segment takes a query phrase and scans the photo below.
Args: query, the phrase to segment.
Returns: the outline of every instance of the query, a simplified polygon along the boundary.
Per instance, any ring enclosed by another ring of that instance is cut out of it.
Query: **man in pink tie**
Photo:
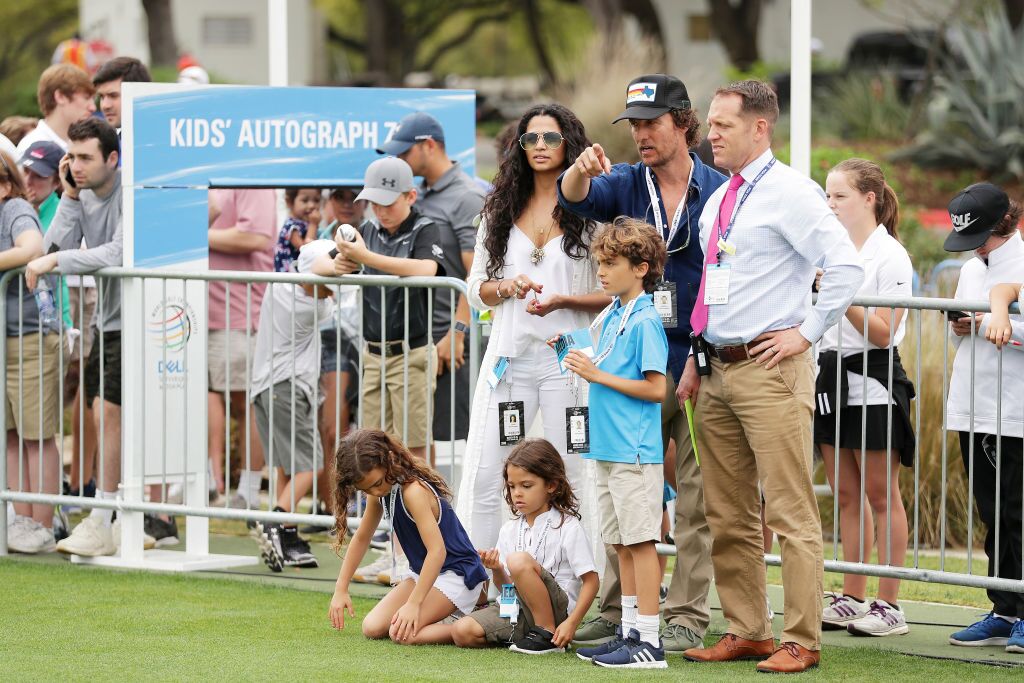
[[[860,260],[842,225],[826,204],[824,193],[812,180],[775,159],[770,148],[772,129],[779,115],[776,95],[766,83],[744,80],[718,90],[708,112],[709,137],[716,164],[734,175],[709,199],[700,217],[700,244],[705,247],[703,275],[691,317],[693,332],[701,336],[708,374],[701,381],[696,408],[707,520],[713,535],[712,557],[717,589],[728,624],[727,634],[712,648],[686,650],[686,658],[700,663],[762,658],[759,671],[786,673],[803,671],[819,664],[823,560],[820,521],[811,479],[812,417],[815,373],[810,346],[843,315],[864,277]],[[759,484],[765,500],[765,522],[780,538],[785,595],[784,626],[777,649],[767,608],[760,510]],[[810,294],[817,266],[824,269],[818,299],[812,307]]]

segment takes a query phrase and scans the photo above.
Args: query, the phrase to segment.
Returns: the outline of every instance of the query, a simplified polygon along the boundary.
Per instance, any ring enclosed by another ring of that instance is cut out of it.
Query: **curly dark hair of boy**
[[[348,500],[357,489],[357,484],[378,466],[384,470],[384,479],[388,484],[404,483],[415,479],[419,479],[433,486],[441,496],[451,500],[451,492],[444,478],[423,461],[413,456],[402,443],[379,429],[359,429],[352,432],[340,441],[335,457],[335,466],[332,507],[334,511],[338,533],[334,549],[339,552],[347,531],[347,516]]]
[[[508,485],[508,466],[516,466],[543,480],[545,485],[555,483],[555,489],[549,500],[550,505],[564,515],[570,515],[580,519],[579,502],[567,477],[563,458],[550,442],[544,439],[527,439],[517,446],[508,457],[503,468],[504,490],[504,497],[513,515],[517,515]]]
[[[597,233],[591,247],[597,256],[624,256],[634,267],[644,263],[648,263],[648,270],[643,279],[644,290],[648,293],[652,292],[663,275],[667,256],[665,244],[655,227],[643,221],[621,215],[611,223],[605,225]]]
[[[509,141],[494,181],[494,188],[485,201],[483,212],[487,227],[484,245],[488,252],[487,276],[494,280],[504,268],[506,251],[513,223],[526,206],[534,191],[534,173],[518,140],[526,131],[530,121],[537,116],[553,117],[561,130],[565,155],[562,170],[567,169],[590,143],[583,125],[572,111],[561,105],[552,103],[534,106],[524,113]],[[571,258],[578,259],[589,256],[584,234],[593,227],[584,219],[557,206],[552,215],[563,231],[563,251]]]

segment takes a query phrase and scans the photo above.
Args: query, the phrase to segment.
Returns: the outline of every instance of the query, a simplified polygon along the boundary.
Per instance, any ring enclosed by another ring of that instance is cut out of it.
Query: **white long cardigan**
[[[497,361],[497,356],[489,342],[482,358],[470,412],[470,422],[457,500],[457,515],[468,533],[472,536],[472,511],[475,503],[474,482],[484,446],[485,423],[491,390],[486,377]],[[476,310],[492,310],[491,340],[506,334],[515,334],[514,330],[506,327],[502,302],[493,307],[485,303],[480,296],[481,285],[489,279],[486,272],[489,255],[484,245],[486,222],[482,220],[478,230],[473,263],[467,281],[469,289],[468,301]],[[588,533],[592,544],[599,544],[600,538],[595,538],[595,532],[599,529],[591,459],[584,461],[584,489],[580,494],[584,526]],[[570,295],[577,296],[604,292],[597,279],[596,264],[592,257],[574,260]],[[596,315],[584,311],[573,310],[575,329],[588,327]],[[581,381],[581,404],[587,404],[588,383]],[[497,278],[514,277],[499,271]],[[595,560],[600,563],[604,556],[603,550]],[[588,248],[590,238],[585,238]]]

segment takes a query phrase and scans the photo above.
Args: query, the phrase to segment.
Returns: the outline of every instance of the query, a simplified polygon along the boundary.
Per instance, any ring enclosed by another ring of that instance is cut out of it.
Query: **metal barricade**
[[[348,346],[348,358],[358,366],[353,381],[358,383],[359,425],[372,426],[363,420],[364,397],[372,390],[362,382],[368,348],[364,333],[364,293],[379,292],[381,331],[396,324],[386,316],[388,296],[402,296],[401,350],[410,350],[410,299],[425,291],[418,305],[426,305],[426,379],[438,376],[434,343],[435,292],[447,291],[449,320],[454,321],[457,298],[467,293],[466,282],[450,277],[407,277],[354,275],[332,278],[296,274],[214,271],[200,273],[118,268],[107,268],[96,273],[98,332],[96,336],[100,396],[117,389],[106,386],[104,367],[114,349],[108,348],[113,338],[104,334],[103,300],[120,295],[121,282],[134,281],[143,284],[139,311],[120,310],[122,326],[137,325],[159,346],[159,374],[175,369],[186,389],[201,381],[203,394],[207,392],[207,377],[186,372],[188,356],[182,352],[196,319],[189,307],[201,298],[204,311],[211,289],[219,287],[223,310],[223,362],[222,374],[227,391],[219,392],[224,403],[223,452],[215,454],[224,471],[224,491],[218,503],[186,504],[177,495],[186,475],[168,470],[169,436],[179,429],[186,433],[206,407],[182,402],[179,424],[168,424],[167,379],[160,386],[160,402],[151,409],[161,420],[158,466],[146,468],[146,453],[137,458],[142,467],[136,482],[118,482],[122,493],[127,486],[145,486],[149,498],[135,501],[63,494],[48,481],[46,486],[28,485],[42,480],[43,458],[39,457],[39,477],[25,470],[25,444],[38,440],[40,451],[47,440],[20,433],[17,439],[17,469],[8,472],[8,458],[0,459],[0,522],[7,522],[7,503],[103,508],[132,512],[281,523],[304,523],[333,528],[334,517],[300,511],[295,488],[290,488],[289,512],[272,512],[283,485],[277,474],[280,470],[287,481],[295,480],[297,439],[316,444],[320,438],[301,434],[305,430],[319,432],[322,426],[333,442],[312,454],[314,476],[307,495],[314,503],[331,495],[323,490],[316,472],[331,472],[331,457],[344,433],[341,358]],[[253,382],[257,316],[262,311],[267,334],[291,349],[312,344],[318,366],[322,358],[321,327],[333,332],[336,367],[332,385],[323,389],[335,392],[334,415],[319,417],[320,372],[316,372],[312,401],[312,425],[303,420],[297,405],[308,399],[300,394],[307,388],[292,380],[284,398],[291,404],[283,411],[275,410],[276,369],[284,368],[290,380],[309,373],[294,356],[276,359],[269,371],[270,385],[267,393],[267,442],[255,438]],[[424,396],[410,395],[410,354],[395,355],[386,344],[379,347],[380,377],[380,426],[390,420],[388,394],[395,391],[394,383],[387,384],[384,369],[401,362],[401,406],[426,405],[425,451],[443,457],[447,466],[438,469],[456,486],[458,456],[454,437],[440,450],[433,443],[433,407],[436,401],[449,400],[449,436],[455,437],[456,400],[469,401],[479,368],[479,325],[471,321],[468,339],[468,391],[457,393],[454,377],[446,396],[434,395],[433,382],[426,380]],[[111,473],[123,471],[124,460],[136,454],[120,452],[120,424],[110,424],[120,413],[101,402],[105,409],[97,411],[97,444],[95,464],[97,491],[111,488]],[[246,497],[241,507],[231,486],[232,463],[249,472],[262,470],[265,462],[270,481],[268,506],[263,510]],[[17,344],[19,363],[11,378],[6,367],[0,374],[0,395],[6,396],[9,384],[25,377],[22,366],[26,336],[19,308],[19,335],[0,338],[0,358],[5,358],[11,344]],[[90,479],[84,436],[89,416],[84,408],[73,418],[82,437],[70,461],[81,487]],[[79,353],[76,361],[82,388],[85,384],[87,357],[84,334],[68,342],[71,335],[61,315],[57,327],[61,349],[73,343]],[[7,271],[0,279],[0,307],[7,315],[7,288],[18,287],[20,302],[26,293],[20,271]],[[339,286],[333,295],[353,299],[345,310],[334,304],[325,321],[321,286]],[[126,382],[134,372],[148,376],[146,347],[137,359],[126,359],[120,370]],[[232,348],[243,348],[245,375],[241,391],[229,390],[240,384],[233,378]],[[68,353],[57,354],[57,401],[62,402]],[[273,422],[286,413],[289,452],[281,453],[273,436],[283,430]],[[65,422],[63,404],[59,403],[60,470],[63,474]],[[298,297],[307,297],[304,316],[311,308],[312,320],[296,321]],[[408,409],[395,435],[405,443],[410,427]],[[62,281],[53,289],[59,316],[66,297]],[[241,453],[232,448],[232,413],[236,414]],[[0,555],[7,552],[7,523],[0,527]],[[356,505],[348,525],[357,526],[363,505]],[[39,375],[40,416],[44,395],[50,392]],[[454,335],[448,335],[449,354],[454,360],[457,348]],[[8,419],[6,400],[0,408],[0,419]],[[79,320],[83,319],[83,296],[79,295]],[[40,353],[46,335],[38,334]],[[237,320],[239,310],[244,311],[244,321]],[[209,333],[208,315],[202,329]],[[116,449],[109,441],[118,438]],[[120,466],[110,460],[118,456]],[[262,446],[265,453],[254,452]]]

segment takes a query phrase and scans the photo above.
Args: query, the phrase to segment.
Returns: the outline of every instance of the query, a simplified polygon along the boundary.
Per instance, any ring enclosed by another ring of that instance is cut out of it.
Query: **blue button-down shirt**
[[[692,151],[690,155],[694,167],[680,228],[667,248],[670,252],[683,246],[689,237],[689,244],[684,248],[668,255],[664,279],[675,283],[677,291],[677,327],[665,330],[669,344],[669,368],[677,384],[690,351],[690,317],[699,287],[704,261],[704,245],[700,244],[699,220],[705,204],[717,188],[726,182],[726,177],[701,161]],[[577,203],[567,202],[561,191],[561,176],[557,185],[559,204],[576,214],[595,221],[608,222],[621,215],[643,220],[652,225],[656,224],[647,184],[645,167],[642,162],[633,165],[616,164],[610,173],[591,179],[588,197]],[[669,226],[656,174],[652,174],[666,236]]]

